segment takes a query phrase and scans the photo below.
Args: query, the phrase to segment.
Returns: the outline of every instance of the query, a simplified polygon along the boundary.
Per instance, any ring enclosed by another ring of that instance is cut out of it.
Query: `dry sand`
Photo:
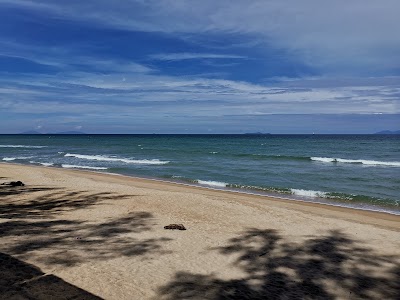
[[[108,299],[297,299],[395,299],[400,296],[400,216],[305,203],[192,187],[143,179],[53,168],[0,164],[0,181],[22,180],[26,187],[0,187],[0,298],[31,299],[94,299],[98,297]],[[162,227],[171,223],[183,223],[187,231],[166,230]]]

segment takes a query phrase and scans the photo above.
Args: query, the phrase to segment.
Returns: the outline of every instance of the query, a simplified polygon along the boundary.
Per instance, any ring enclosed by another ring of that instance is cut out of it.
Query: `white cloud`
[[[0,91],[0,110],[19,113],[58,113],[67,114],[96,113],[116,117],[125,113],[150,117],[162,117],[172,113],[176,116],[188,116],[219,117],[224,115],[245,114],[302,114],[313,113],[317,114],[376,113],[400,113],[400,85],[394,86],[390,77],[386,86],[382,78],[376,78],[378,84],[373,85],[373,79],[369,78],[369,85],[358,84],[338,86],[326,86],[326,79],[313,79],[308,82],[303,79],[298,81],[308,88],[299,88],[294,80],[273,85],[255,84],[239,81],[217,79],[168,76],[150,73],[118,72],[106,75],[86,72],[59,73],[56,78],[46,75],[27,75],[22,79],[30,84],[21,84],[21,78],[2,80]]]
[[[173,0],[141,1],[108,1],[104,0],[70,1],[66,2],[45,0],[30,1],[24,0],[3,1],[9,5],[15,5],[68,19],[79,20],[101,26],[132,30],[163,32],[174,34],[209,33],[250,35],[264,41],[266,47],[273,47],[292,52],[302,58],[304,62],[318,68],[338,73],[357,71],[360,67],[365,72],[390,72],[400,67],[400,29],[400,19],[398,15],[400,4],[399,0],[351,0],[339,0],[333,1],[307,0],[302,1],[294,0],[262,0],[230,1],[226,0],[182,1]]]
[[[178,61],[182,60],[201,59],[247,59],[247,57],[245,56],[233,55],[223,54],[201,53],[167,53],[163,54],[155,54],[148,56],[152,59],[166,61]]]

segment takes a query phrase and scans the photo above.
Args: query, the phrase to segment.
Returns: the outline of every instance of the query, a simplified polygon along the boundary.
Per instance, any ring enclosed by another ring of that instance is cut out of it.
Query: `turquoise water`
[[[245,192],[266,194],[294,199],[318,202],[327,202],[337,205],[392,212],[400,214],[400,136],[391,135],[220,135],[20,135],[0,135],[0,160],[8,162],[90,170],[153,178]]]

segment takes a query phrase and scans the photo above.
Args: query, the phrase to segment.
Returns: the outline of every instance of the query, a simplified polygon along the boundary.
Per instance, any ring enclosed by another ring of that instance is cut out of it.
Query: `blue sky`
[[[319,0],[207,1],[157,0],[103,1],[0,0],[0,123],[0,133],[16,133],[28,130],[47,132],[79,130],[89,133],[239,133],[257,131],[276,133],[370,133],[386,129],[395,130],[400,129],[400,0],[337,0],[323,3]]]

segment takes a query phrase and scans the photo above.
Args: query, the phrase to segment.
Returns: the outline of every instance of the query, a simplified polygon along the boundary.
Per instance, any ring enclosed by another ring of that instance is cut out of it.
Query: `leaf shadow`
[[[321,237],[310,237],[303,242],[298,243],[287,241],[276,230],[251,228],[236,237],[229,240],[226,246],[210,250],[229,256],[233,255],[236,259],[232,265],[243,271],[246,275],[241,278],[229,280],[220,279],[214,275],[204,275],[185,272],[177,272],[173,280],[159,289],[160,299],[330,299],[336,299],[342,297],[354,299],[399,299],[400,291],[400,264],[398,256],[385,256],[378,253],[339,231],[332,231]]]
[[[163,244],[169,242],[170,238],[160,237],[154,237],[154,235],[143,235],[143,233],[151,233],[158,224],[152,214],[148,212],[138,211],[127,212],[116,218],[97,219],[73,218],[75,212],[88,212],[94,206],[107,205],[113,202],[124,199],[134,199],[137,195],[123,195],[111,193],[91,193],[84,191],[72,191],[42,187],[31,187],[18,190],[18,195],[23,194],[23,197],[14,197],[17,195],[12,193],[5,196],[0,194],[0,237],[5,241],[0,247],[5,253],[16,255],[22,259],[34,258],[38,261],[47,265],[54,265],[73,266],[89,260],[102,260],[125,256],[165,255],[170,252],[163,250]],[[44,256],[40,254],[40,250],[45,250],[48,255]],[[69,214],[68,219],[64,214]]]

